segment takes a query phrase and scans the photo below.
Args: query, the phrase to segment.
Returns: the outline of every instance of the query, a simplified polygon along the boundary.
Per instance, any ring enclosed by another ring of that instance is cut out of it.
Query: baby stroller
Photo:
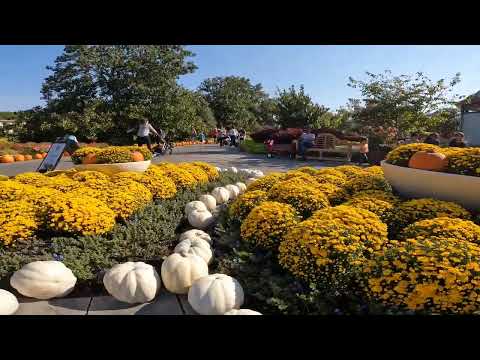
[[[167,138],[165,137],[166,138],[161,138],[157,140],[157,145],[153,147],[153,155],[154,157],[167,154],[171,155],[173,151],[174,145],[175,147],[174,143]]]

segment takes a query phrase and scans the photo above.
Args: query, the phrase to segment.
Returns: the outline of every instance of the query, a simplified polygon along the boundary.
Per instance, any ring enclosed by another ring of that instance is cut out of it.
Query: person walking
[[[149,122],[147,119],[143,119],[139,121],[139,122],[137,130],[137,145],[140,146],[147,145],[147,147],[151,152],[152,150],[152,145],[151,141],[150,134],[151,133],[155,134],[157,137],[161,138],[159,134],[156,130]],[[134,128],[127,130],[127,133],[133,132],[136,129]]]
[[[239,130],[239,143],[243,143],[241,142],[245,141],[246,136],[246,132],[243,128]]]
[[[364,137],[362,137],[360,141],[359,152],[359,160],[358,165],[362,165],[364,163],[368,163],[368,157],[367,155],[369,151],[368,144],[368,138]]]
[[[312,147],[315,139],[315,134],[311,133],[311,130],[308,128],[304,130],[304,131],[300,137],[298,143],[299,152],[298,153],[300,156],[302,160],[306,160],[305,153],[307,149]]]
[[[195,141],[197,138],[197,132],[195,128],[192,129],[191,137],[192,141]]]
[[[238,131],[234,128],[236,127],[232,127],[229,131],[228,134],[230,138],[231,142],[230,141],[230,146],[239,146],[237,145]]]

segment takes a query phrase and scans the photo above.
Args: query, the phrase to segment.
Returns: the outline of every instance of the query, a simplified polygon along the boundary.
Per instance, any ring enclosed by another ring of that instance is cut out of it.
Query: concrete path
[[[40,300],[24,298],[19,298],[19,308],[14,315],[115,315],[174,315],[178,316],[187,315],[196,315],[195,311],[189,306],[186,295],[177,295],[169,293],[163,288],[155,300],[149,303],[143,304],[129,304],[120,302],[110,296],[87,297],[75,298],[69,298],[46,300]]]
[[[323,162],[312,160],[302,161],[289,159],[285,157],[269,159],[264,155],[254,155],[241,152],[236,148],[224,147],[222,148],[217,145],[197,145],[191,146],[175,148],[173,154],[156,157],[153,161],[155,163],[165,161],[177,163],[181,162],[202,161],[210,163],[220,167],[255,168],[265,172],[284,171],[301,166],[312,166],[316,167],[335,166],[341,164],[336,162]],[[25,162],[19,162],[11,164],[0,164],[0,175],[13,176],[20,173],[36,171],[42,160],[33,160]],[[66,169],[70,168],[74,165],[69,158],[63,158],[56,169]]]

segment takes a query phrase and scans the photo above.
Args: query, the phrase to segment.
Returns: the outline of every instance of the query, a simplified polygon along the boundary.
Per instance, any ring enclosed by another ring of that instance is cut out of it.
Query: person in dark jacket
[[[464,138],[464,134],[461,132],[456,132],[451,140],[450,139],[449,146],[452,147],[462,147],[460,148],[466,147],[465,139]]]
[[[439,142],[440,135],[437,133],[433,133],[429,135],[428,135],[426,139],[425,138],[424,143],[429,144],[435,145],[439,146],[440,144],[440,140]]]

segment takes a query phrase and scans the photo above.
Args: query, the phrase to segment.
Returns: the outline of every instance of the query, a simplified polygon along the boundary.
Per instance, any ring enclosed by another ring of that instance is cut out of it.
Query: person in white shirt
[[[311,130],[307,128],[308,129],[305,129],[301,136],[300,136],[298,144],[299,150],[299,154],[302,158],[303,160],[307,159],[305,157],[305,152],[308,148],[312,147],[315,139],[315,134],[311,133]]]
[[[152,151],[152,147],[150,135],[151,132],[155,134],[156,136],[160,138],[160,136],[153,126],[151,125],[147,119],[142,119],[144,120],[141,120],[138,126],[137,133],[137,143],[139,146],[146,145],[150,151]],[[126,132],[129,133],[135,130],[135,128],[131,129]]]
[[[229,130],[228,134],[230,137],[231,141],[230,146],[237,146],[238,131],[233,127]]]

